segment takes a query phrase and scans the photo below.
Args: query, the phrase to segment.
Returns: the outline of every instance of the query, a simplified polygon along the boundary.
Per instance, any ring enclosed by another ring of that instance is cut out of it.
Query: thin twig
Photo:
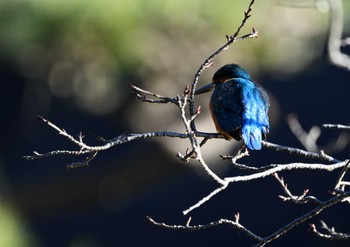
[[[158,226],[173,230],[185,230],[194,231],[201,230],[220,225],[222,225],[226,224],[234,227],[234,229],[239,230],[245,233],[252,238],[258,241],[262,241],[262,238],[261,238],[245,227],[238,222],[237,218],[233,221],[234,220],[224,219],[219,219],[219,220],[202,225],[190,225],[186,223],[186,225],[171,225],[164,223],[158,222],[151,218],[151,217],[147,216],[147,219],[153,224],[157,226]]]
[[[346,233],[341,233],[336,231],[334,227],[328,227],[328,225],[323,221],[321,221],[321,227],[319,227],[325,231],[325,233],[320,232],[317,228],[315,224],[310,224],[310,229],[316,236],[330,240],[350,240],[350,234]]]
[[[228,49],[231,44],[239,40],[241,40],[249,38],[254,38],[258,37],[258,32],[253,28],[251,33],[243,36],[241,38],[237,38],[242,28],[246,23],[249,17],[252,10],[252,6],[254,5],[255,0],[251,0],[251,1],[248,7],[247,11],[244,12],[244,18],[243,18],[241,23],[234,34],[229,36],[226,36],[227,40],[227,42],[207,58],[200,66],[195,74],[191,87],[191,92],[189,100],[190,102],[189,107],[189,111],[191,116],[194,115],[195,110],[194,103],[194,99],[196,87],[200,77],[203,71],[213,65],[213,59],[219,55],[219,54]],[[193,131],[196,131],[195,122],[191,122],[191,127]]]
[[[336,183],[335,188],[336,191],[340,189],[343,190],[345,189],[345,185],[343,179],[349,167],[350,161],[350,159],[345,166],[344,166],[342,170],[338,176]]]
[[[196,158],[196,154],[194,149],[193,148],[190,152],[186,151],[186,155],[183,155],[179,152],[176,154],[178,158],[180,158],[182,162],[187,163],[189,162],[191,158]],[[210,139],[209,137],[205,137],[200,143],[200,147],[201,147]]]
[[[324,128],[333,129],[346,130],[350,130],[350,126],[338,124],[323,124],[322,127]]]
[[[321,150],[319,153],[315,152],[311,152],[296,148],[290,147],[272,143],[270,142],[262,141],[263,146],[269,149],[273,149],[272,150],[285,152],[296,155],[302,157],[325,161],[333,163],[340,162],[339,160],[332,157],[326,154]]]
[[[72,169],[84,167],[89,166],[89,164],[96,156],[98,152],[95,152],[93,153],[86,158],[85,161],[81,162],[75,162],[67,165],[68,170],[72,170]]]
[[[230,177],[224,178],[225,181],[232,182],[250,181],[253,180],[266,177],[280,171],[299,170],[321,170],[330,172],[344,167],[348,162],[348,160],[346,160],[341,162],[329,165],[322,164],[308,163],[295,163],[281,164],[271,165],[274,166],[270,169],[260,172],[253,174],[240,176]]]
[[[203,198],[195,204],[182,212],[184,213],[182,214],[186,215],[195,209],[199,207],[204,204],[204,203],[208,201],[214,196],[220,192],[226,189],[228,185],[228,183],[224,183],[221,187],[218,188],[213,191],[208,195]]]
[[[141,102],[156,103],[171,103],[176,104],[178,103],[176,98],[166,97],[167,96],[162,96],[153,92],[148,91],[140,88],[132,84],[129,84],[130,89],[131,87],[131,92],[135,95],[136,99],[143,101]],[[146,97],[146,95],[150,96],[157,99],[154,99]]]
[[[263,246],[272,241],[276,239],[295,227],[308,220],[314,217],[320,213],[325,209],[343,201],[344,199],[349,197],[350,196],[350,192],[345,192],[337,196],[333,197],[330,199],[324,202],[320,205],[314,209],[303,215],[298,218],[295,219],[288,224],[284,226],[278,230],[274,233],[264,238],[264,240],[260,242],[257,246]]]
[[[279,177],[277,173],[273,173],[275,174],[272,174],[280,184],[286,196],[284,196],[280,195],[279,197],[284,201],[291,201],[297,204],[302,204],[307,203],[311,201],[318,204],[322,204],[322,202],[320,200],[313,196],[307,196],[307,195],[309,191],[308,189],[305,189],[303,193],[301,195],[297,196],[292,194],[287,185],[282,177]]]
[[[167,131],[163,131],[143,133],[137,133],[135,134],[131,133],[127,134],[125,133],[118,136],[110,140],[106,140],[105,138],[99,136],[97,140],[103,141],[104,145],[95,146],[91,146],[84,143],[80,137],[77,139],[63,129],[59,128],[59,127],[48,120],[38,115],[37,118],[47,125],[55,130],[61,135],[65,137],[76,145],[81,149],[79,150],[57,150],[48,152],[43,154],[36,151],[33,152],[33,155],[27,155],[22,157],[28,160],[31,160],[49,157],[59,155],[70,155],[74,156],[83,155],[106,150],[114,146],[137,140],[158,137],[164,137],[179,138],[184,139],[189,137],[189,133],[182,133]],[[206,140],[214,138],[221,138],[217,133],[213,133],[197,132],[196,136],[200,137],[204,137]]]

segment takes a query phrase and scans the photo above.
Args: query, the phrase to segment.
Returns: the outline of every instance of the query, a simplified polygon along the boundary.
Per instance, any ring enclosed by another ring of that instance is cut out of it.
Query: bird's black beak
[[[209,83],[204,86],[200,88],[195,91],[195,95],[201,94],[204,93],[211,91],[215,88],[215,85],[213,83]]]

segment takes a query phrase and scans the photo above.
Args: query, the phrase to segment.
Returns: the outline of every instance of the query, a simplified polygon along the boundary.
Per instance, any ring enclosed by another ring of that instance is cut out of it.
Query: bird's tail
[[[251,150],[260,150],[262,146],[261,141],[262,143],[262,131],[261,127],[255,124],[247,124],[242,127],[242,138],[246,146]]]

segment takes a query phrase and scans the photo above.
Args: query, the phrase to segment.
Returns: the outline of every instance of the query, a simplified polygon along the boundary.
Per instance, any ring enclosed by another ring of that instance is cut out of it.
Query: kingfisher
[[[234,139],[238,141],[243,140],[245,145],[251,150],[260,150],[262,146],[261,142],[269,132],[269,121],[268,117],[269,99],[265,90],[260,86],[254,83],[245,69],[236,64],[227,64],[216,71],[212,79],[212,82],[196,90],[195,94],[201,94],[213,90],[209,105],[211,116],[215,125],[216,129],[225,139],[229,140]]]

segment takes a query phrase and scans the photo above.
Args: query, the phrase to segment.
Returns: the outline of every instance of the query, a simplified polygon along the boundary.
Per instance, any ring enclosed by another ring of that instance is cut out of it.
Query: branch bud
[[[240,217],[240,213],[238,211],[235,215],[235,221],[238,225]]]
[[[190,93],[190,89],[189,85],[186,85],[185,89],[184,90],[184,95],[188,95]]]
[[[198,106],[195,112],[195,115],[197,115],[201,113],[201,106]]]

